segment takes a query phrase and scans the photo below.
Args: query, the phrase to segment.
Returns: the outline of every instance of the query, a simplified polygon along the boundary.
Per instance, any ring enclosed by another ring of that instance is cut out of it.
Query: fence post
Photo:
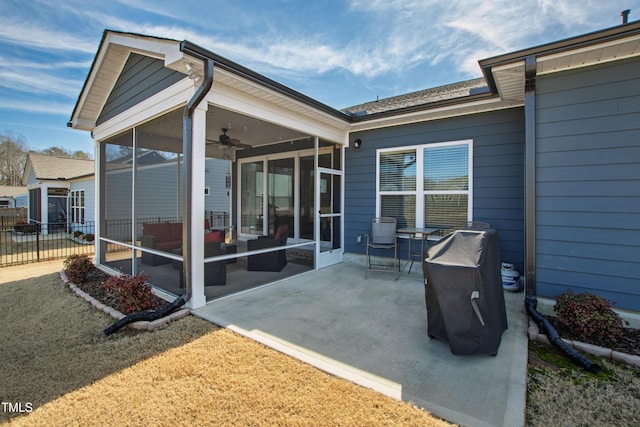
[[[36,246],[37,262],[40,262],[39,239],[40,232],[36,232]]]

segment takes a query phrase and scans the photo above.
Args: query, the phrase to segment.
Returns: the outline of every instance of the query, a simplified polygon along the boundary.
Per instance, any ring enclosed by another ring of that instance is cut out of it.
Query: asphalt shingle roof
[[[377,100],[357,105],[344,109],[344,112],[356,115],[364,115],[391,111],[403,108],[429,104],[440,101],[445,101],[481,93],[489,93],[489,88],[484,77],[471,80],[418,91],[402,95]]]
[[[40,180],[66,180],[94,174],[94,161],[67,157],[52,156],[35,153],[29,153],[29,158],[36,178]]]
[[[27,193],[27,187],[25,186],[0,186],[0,197],[12,197],[25,194]]]

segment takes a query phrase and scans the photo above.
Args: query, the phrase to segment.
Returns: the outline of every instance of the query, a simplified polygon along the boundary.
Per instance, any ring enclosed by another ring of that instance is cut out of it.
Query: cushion
[[[224,242],[224,233],[219,230],[215,230],[211,232],[204,235],[204,241],[207,242]]]
[[[158,242],[156,243],[155,248],[156,249],[164,251],[168,251],[182,247],[182,241],[180,240],[176,240],[174,241],[164,241]]]
[[[161,240],[166,240],[170,239],[168,223],[161,223],[157,224],[145,223],[143,226],[143,235],[150,235],[160,239]]]
[[[180,222],[172,222],[174,223],[169,223],[170,229],[170,236],[171,236],[170,240],[182,240],[182,230],[183,224]]]
[[[283,242],[283,238],[284,239],[284,243],[286,243],[286,238],[288,235],[288,225],[285,224],[278,227],[277,231],[275,235],[274,239],[279,242]]]

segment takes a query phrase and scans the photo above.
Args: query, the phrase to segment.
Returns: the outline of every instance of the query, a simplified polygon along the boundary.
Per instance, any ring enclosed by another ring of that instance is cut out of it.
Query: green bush
[[[19,222],[14,225],[14,230],[21,233],[28,234],[36,233],[37,229],[36,225],[25,223],[27,222]]]
[[[151,292],[151,286],[145,282],[150,276],[139,274],[134,276],[123,275],[110,277],[105,284],[105,289],[109,292],[114,294],[118,299],[122,307],[124,314],[128,314],[140,311],[154,309],[158,307],[158,302],[157,297]]]
[[[96,267],[88,256],[83,254],[79,255],[74,254],[68,257],[64,262],[64,269],[67,276],[70,281],[76,284],[84,283],[86,280],[88,275],[94,271]]]
[[[623,322],[616,312],[612,310],[611,305],[605,298],[589,293],[578,293],[568,290],[557,298],[554,308],[558,322],[567,328],[576,338],[585,342],[602,342],[612,344],[619,342],[623,334]]]

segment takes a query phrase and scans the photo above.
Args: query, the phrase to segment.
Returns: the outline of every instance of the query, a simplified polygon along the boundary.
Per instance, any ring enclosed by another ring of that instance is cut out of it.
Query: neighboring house
[[[94,161],[67,157],[53,156],[30,152],[27,157],[23,178],[23,183],[27,186],[28,194],[28,201],[29,221],[38,224],[48,224],[41,232],[46,233],[82,229],[87,221],[94,221]]]
[[[23,204],[25,200],[25,196],[27,193],[27,188],[23,186],[0,186],[0,208],[13,208],[27,206]]]
[[[107,212],[115,199],[136,205],[145,195],[132,184],[115,187],[111,183],[106,153],[133,147],[174,153],[185,157],[183,173],[191,177],[183,188],[163,188],[164,199],[190,212],[191,246],[181,251],[192,271],[185,275],[186,295],[192,308],[204,305],[202,234],[199,228],[204,215],[204,193],[207,171],[205,158],[228,159],[231,163],[231,210],[237,238],[244,241],[273,231],[278,222],[289,225],[290,247],[313,248],[316,269],[365,253],[362,236],[369,233],[373,216],[392,215],[403,225],[457,224],[472,220],[488,222],[499,231],[502,260],[514,263],[525,277],[527,293],[552,298],[569,289],[600,293],[621,308],[640,311],[640,21],[482,60],[483,78],[368,103],[339,111],[191,43],[127,33],[106,31],[68,126],[92,132],[99,148],[97,171],[106,171],[96,203]],[[133,165],[128,170],[129,184],[144,176],[143,165]],[[97,263],[108,265],[105,250],[97,244]],[[144,252],[149,250],[124,239],[121,246]],[[403,255],[408,241],[402,242]]]
[[[28,193],[29,220],[34,223],[49,224],[43,231],[44,233],[63,230],[93,232],[95,218],[95,188],[94,161],[67,157],[53,156],[36,153],[28,153],[23,180],[28,186],[22,188],[22,193]],[[145,196],[139,205],[138,210],[143,217],[154,218],[180,217],[182,213],[176,211],[175,205],[167,203],[163,195],[167,187],[174,187],[180,183],[175,179],[176,171],[181,168],[175,157],[171,158],[156,151],[149,151],[138,156],[139,163],[144,166],[145,173],[140,175],[138,185],[145,188],[142,192]],[[207,200],[206,206],[209,211],[229,211],[229,199],[226,188],[221,187],[229,173],[227,161],[211,159],[206,163],[217,173],[209,175],[209,185],[218,189]],[[113,219],[127,218],[130,213],[131,205],[120,197],[109,204]],[[126,173],[131,167],[115,167],[107,173],[111,176],[124,177],[125,181],[116,185],[131,186],[130,176]],[[125,165],[133,163],[130,155],[113,160],[114,164]]]

